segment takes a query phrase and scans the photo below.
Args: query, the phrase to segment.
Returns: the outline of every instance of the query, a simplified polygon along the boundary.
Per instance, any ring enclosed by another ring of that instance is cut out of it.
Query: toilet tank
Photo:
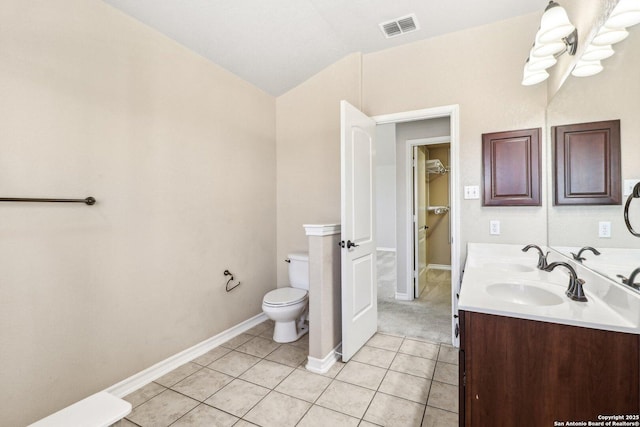
[[[292,253],[288,255],[289,263],[289,282],[291,287],[308,290],[309,288],[309,260],[308,253]]]

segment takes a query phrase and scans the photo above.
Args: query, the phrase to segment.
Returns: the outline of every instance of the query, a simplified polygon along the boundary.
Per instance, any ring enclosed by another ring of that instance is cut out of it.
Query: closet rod
[[[0,202],[49,202],[72,203],[84,203],[88,205],[93,205],[96,203],[96,199],[93,197],[88,197],[84,199],[64,199],[42,198],[0,198]]]

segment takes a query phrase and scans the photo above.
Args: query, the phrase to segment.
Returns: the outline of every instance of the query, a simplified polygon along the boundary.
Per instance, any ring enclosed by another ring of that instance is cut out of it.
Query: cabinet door
[[[554,205],[614,205],[621,204],[620,135],[620,120],[576,124],[552,127],[552,133],[554,141],[555,162]]]
[[[483,205],[488,206],[540,206],[540,128],[483,134]]]
[[[553,426],[555,421],[598,421],[598,415],[611,414],[637,414],[640,410],[640,375],[639,336],[635,335],[470,312],[465,312],[465,362],[466,380],[464,414],[466,426]]]

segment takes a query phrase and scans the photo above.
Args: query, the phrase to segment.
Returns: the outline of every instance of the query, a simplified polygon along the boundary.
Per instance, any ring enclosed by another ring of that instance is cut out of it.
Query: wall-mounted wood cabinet
[[[552,134],[554,145],[554,205],[612,205],[621,204],[620,135],[620,120],[605,121],[558,126],[552,127]]]
[[[540,191],[540,128],[503,132],[482,134],[483,152],[483,206],[540,206],[541,202]]]

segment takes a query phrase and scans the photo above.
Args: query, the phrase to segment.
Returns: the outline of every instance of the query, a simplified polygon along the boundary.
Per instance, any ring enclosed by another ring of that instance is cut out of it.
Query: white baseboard
[[[395,252],[396,252],[396,248],[378,247],[375,249],[378,251]]]
[[[427,267],[427,269],[429,269],[446,270],[451,271],[451,265],[435,264],[428,264]]]
[[[246,331],[268,319],[264,312],[253,317],[195,345],[160,362],[106,389],[105,391],[117,397],[123,397],[127,395],[180,366],[206,353],[214,348]]]
[[[395,292],[395,298],[396,300],[411,301],[414,299],[412,294]]]
[[[340,359],[340,355],[338,350],[341,346],[341,343],[328,353],[324,358],[320,359],[308,356],[308,361],[306,365],[306,369],[310,371],[315,373],[322,374],[328,372],[333,365]]]

